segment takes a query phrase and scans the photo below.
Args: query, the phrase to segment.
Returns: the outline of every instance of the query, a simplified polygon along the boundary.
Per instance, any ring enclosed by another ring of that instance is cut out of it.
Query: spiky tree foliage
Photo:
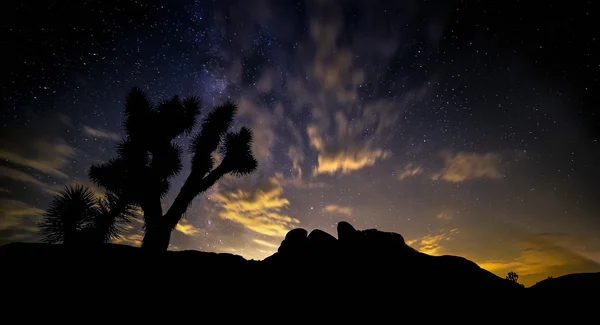
[[[103,197],[97,199],[97,213],[90,228],[94,242],[108,243],[112,239],[120,238],[121,234],[126,231],[126,226],[130,224],[135,217],[135,206],[115,193],[111,192],[107,192]]]
[[[171,178],[181,172],[183,149],[174,142],[181,137],[190,136],[196,124],[196,119],[200,112],[200,102],[194,96],[183,100],[176,96],[153,107],[148,98],[141,90],[134,88],[129,94],[125,103],[123,127],[127,136],[117,145],[117,157],[103,164],[92,166],[89,173],[90,178],[98,185],[112,192],[119,193],[131,202],[140,206],[144,212],[145,234],[142,247],[155,250],[167,250],[171,232],[179,222],[195,197],[209,188],[222,177],[229,173],[237,176],[249,174],[257,168],[257,162],[251,154],[252,132],[244,127],[238,132],[229,131],[237,109],[235,104],[229,101],[212,109],[201,122],[200,130],[191,138],[190,152],[192,156],[190,173],[169,209],[163,214],[161,199],[168,192]],[[216,167],[212,153],[219,149],[223,155],[222,162]]]
[[[134,216],[134,207],[114,193],[108,192],[103,197],[97,198],[89,188],[79,185],[66,187],[55,196],[43,217],[40,227],[43,237],[43,241],[50,243],[78,244],[87,243],[103,243],[119,237],[124,230],[124,226],[129,223]]]
[[[40,229],[43,235],[43,241],[50,243],[57,243],[72,244],[77,242],[79,232],[90,224],[97,214],[96,206],[96,200],[91,190],[82,186],[68,186],[55,196],[49,207],[44,215],[40,225]]]

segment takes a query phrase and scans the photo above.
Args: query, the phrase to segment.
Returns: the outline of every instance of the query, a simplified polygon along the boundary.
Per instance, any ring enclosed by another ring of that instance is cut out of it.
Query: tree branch
[[[203,178],[199,179],[201,177],[192,170],[173,203],[165,215],[168,223],[174,229],[195,197],[208,189],[218,181],[222,177],[230,171],[222,162],[218,167],[214,169]]]

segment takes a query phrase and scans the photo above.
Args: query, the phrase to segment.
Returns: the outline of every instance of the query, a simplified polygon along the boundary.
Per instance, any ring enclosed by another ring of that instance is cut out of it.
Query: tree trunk
[[[144,212],[145,232],[142,242],[142,248],[151,251],[165,251],[168,249],[170,238],[172,228],[168,226],[165,219],[162,214],[162,208],[160,202],[160,196],[156,196],[151,199],[146,198],[142,207]]]
[[[146,229],[142,243],[142,248],[151,251],[166,251],[169,245],[172,228],[168,226],[167,222],[153,222],[146,225]]]

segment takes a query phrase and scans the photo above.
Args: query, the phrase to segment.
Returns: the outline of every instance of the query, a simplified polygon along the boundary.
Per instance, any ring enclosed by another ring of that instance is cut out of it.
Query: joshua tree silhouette
[[[169,209],[163,214],[161,199],[169,190],[170,178],[182,171],[182,149],[174,140],[191,134],[196,124],[196,118],[200,112],[200,102],[195,96],[181,100],[177,95],[155,106],[139,88],[133,88],[127,97],[124,109],[125,115],[123,126],[127,136],[117,145],[117,157],[99,165],[91,166],[89,173],[90,179],[100,186],[111,192],[118,193],[129,202],[140,206],[144,213],[145,231],[142,247],[151,250],[166,250],[169,244],[171,232],[179,222],[194,198],[199,194],[205,191],[226,174],[245,175],[254,171],[258,165],[251,152],[252,132],[243,126],[238,132],[229,131],[237,109],[235,104],[229,101],[212,109],[202,121],[200,131],[193,136],[190,148],[192,156],[190,173]],[[212,153],[218,150],[223,158],[216,168]]]

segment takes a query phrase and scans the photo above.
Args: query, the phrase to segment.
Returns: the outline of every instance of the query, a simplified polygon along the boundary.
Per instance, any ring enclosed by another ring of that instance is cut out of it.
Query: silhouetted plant
[[[141,90],[133,88],[127,97],[124,109],[125,117],[123,126],[127,136],[117,145],[117,157],[99,165],[92,166],[89,173],[90,178],[98,185],[112,192],[119,193],[128,201],[140,206],[144,213],[145,231],[142,247],[154,250],[166,250],[169,244],[171,232],[179,222],[194,198],[205,191],[226,174],[243,175],[253,172],[258,165],[251,152],[252,132],[243,126],[239,132],[229,131],[237,109],[235,104],[229,101],[212,109],[202,121],[200,131],[193,136],[190,147],[192,156],[190,173],[169,209],[163,214],[161,199],[168,192],[170,184],[169,180],[182,170],[182,148],[174,142],[184,136],[190,136],[196,124],[196,118],[200,112],[200,102],[195,96],[182,100],[177,96],[153,106],[148,98]],[[218,150],[223,158],[218,166],[214,166],[213,152]]]
[[[512,271],[507,274],[506,279],[515,283],[522,287],[524,287],[524,285],[519,283],[518,282],[519,275],[516,272]]]
[[[126,229],[125,228],[135,217],[135,206],[133,205],[127,200],[112,192],[107,192],[103,197],[98,199],[97,204],[98,213],[96,215],[93,221],[92,227],[89,228],[94,242],[110,242],[110,240],[119,238]]]
[[[518,279],[519,277],[517,273],[513,271],[512,271],[507,274],[506,279],[513,282],[518,283]]]
[[[133,216],[133,207],[122,200],[114,193],[108,193],[102,198],[96,198],[90,189],[80,185],[66,187],[54,197],[40,224],[40,229],[43,235],[43,241],[50,243],[79,244],[84,243],[102,243],[118,237],[123,230],[121,224],[128,223]]]
[[[43,234],[43,241],[50,243],[59,243],[70,244],[75,243],[78,239],[78,232],[82,230],[95,216],[97,212],[95,208],[96,201],[91,190],[82,186],[70,186],[64,188],[60,193],[55,196],[49,207],[43,217],[40,229]]]

